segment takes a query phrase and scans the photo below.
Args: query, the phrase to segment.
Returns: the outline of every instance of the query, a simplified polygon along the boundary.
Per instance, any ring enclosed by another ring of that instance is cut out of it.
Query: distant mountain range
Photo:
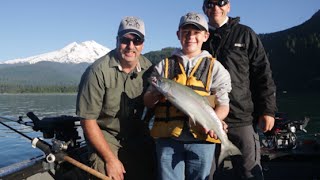
[[[283,91],[308,92],[312,91],[316,92],[320,92],[320,73],[319,69],[320,65],[320,9],[310,19],[300,25],[278,32],[260,35],[262,41],[269,57],[275,80],[279,91]]]
[[[72,63],[76,64],[83,63],[92,63],[98,58],[104,55],[110,51],[111,50],[99,44],[94,41],[86,41],[79,44],[75,42],[74,42],[59,50],[47,53],[34,56],[26,58],[10,60],[4,62],[0,64],[15,64],[22,63],[33,64],[44,61],[62,63]]]
[[[87,41],[78,44],[74,42],[59,50],[43,54],[21,59],[10,60],[0,63],[0,93],[7,92],[29,92],[24,89],[38,89],[43,86],[49,87],[56,86],[63,88],[73,87],[73,90],[78,85],[81,75],[88,66],[97,59],[111,50],[93,41]],[[274,78],[279,92],[287,91],[304,92],[315,91],[320,92],[320,72],[318,69],[320,65],[320,9],[308,20],[300,25],[290,28],[286,30],[272,33],[263,34],[259,34],[270,60]],[[153,63],[155,63],[166,57],[172,52],[173,48],[165,48],[159,51],[152,51],[145,54]]]
[[[74,42],[59,50],[26,58],[10,60],[0,63],[0,93],[8,92],[11,93],[36,92],[66,92],[75,91],[80,80],[81,75],[90,64],[111,50],[93,41],[86,41],[78,44]]]

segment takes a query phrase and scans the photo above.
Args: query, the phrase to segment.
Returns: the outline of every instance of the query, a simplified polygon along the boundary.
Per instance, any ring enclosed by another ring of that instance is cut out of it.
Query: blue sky
[[[202,4],[203,0],[164,0],[158,1],[146,0],[52,0],[0,0],[0,61],[27,57],[44,53],[60,49],[72,42],[78,43],[89,40],[93,40],[100,44],[112,49],[115,47],[115,39],[117,31],[121,18],[125,16],[137,16],[141,18],[145,21],[146,29],[146,38],[145,47],[143,53],[161,49],[165,47],[179,47],[179,42],[176,37],[176,31],[180,17],[190,11],[198,12],[202,12]],[[283,30],[300,24],[311,18],[312,15],[320,9],[320,0],[308,0],[304,1],[298,0],[231,0],[231,11],[230,16],[241,16],[241,23],[251,26],[258,33],[268,33]]]

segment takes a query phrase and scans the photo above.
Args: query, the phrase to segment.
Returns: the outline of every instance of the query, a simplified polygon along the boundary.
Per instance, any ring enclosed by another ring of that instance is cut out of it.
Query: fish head
[[[149,82],[161,93],[165,96],[168,96],[169,91],[170,93],[171,85],[170,80],[166,78],[164,78],[160,76],[153,76],[149,78]]]

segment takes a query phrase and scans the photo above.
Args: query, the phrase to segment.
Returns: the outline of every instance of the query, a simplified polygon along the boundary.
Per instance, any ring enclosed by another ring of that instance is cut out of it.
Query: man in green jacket
[[[97,60],[90,66],[86,70],[81,79],[77,99],[76,114],[82,118],[81,123],[89,149],[90,155],[90,163],[93,168],[115,180],[130,179],[154,179],[153,158],[153,142],[149,135],[147,128],[141,120],[144,108],[142,99],[145,88],[147,84],[148,69],[152,64],[148,59],[141,55],[144,45],[145,27],[143,21],[136,17],[126,17],[121,21],[118,32],[116,48],[104,56]]]

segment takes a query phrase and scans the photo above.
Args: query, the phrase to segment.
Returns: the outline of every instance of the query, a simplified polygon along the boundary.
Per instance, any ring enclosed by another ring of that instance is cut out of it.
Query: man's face
[[[143,42],[145,41],[138,36],[137,35],[128,33],[121,37],[118,37],[117,40],[117,47],[119,54],[121,57],[121,59],[127,62],[129,62],[136,61],[137,59],[140,55],[142,51],[144,46]]]
[[[205,6],[204,9],[206,15],[208,16],[210,26],[211,25],[220,27],[227,17],[228,14],[230,10],[230,2],[225,4],[221,3],[223,1],[221,0],[210,0],[203,6]],[[219,4],[221,5],[218,5]]]

